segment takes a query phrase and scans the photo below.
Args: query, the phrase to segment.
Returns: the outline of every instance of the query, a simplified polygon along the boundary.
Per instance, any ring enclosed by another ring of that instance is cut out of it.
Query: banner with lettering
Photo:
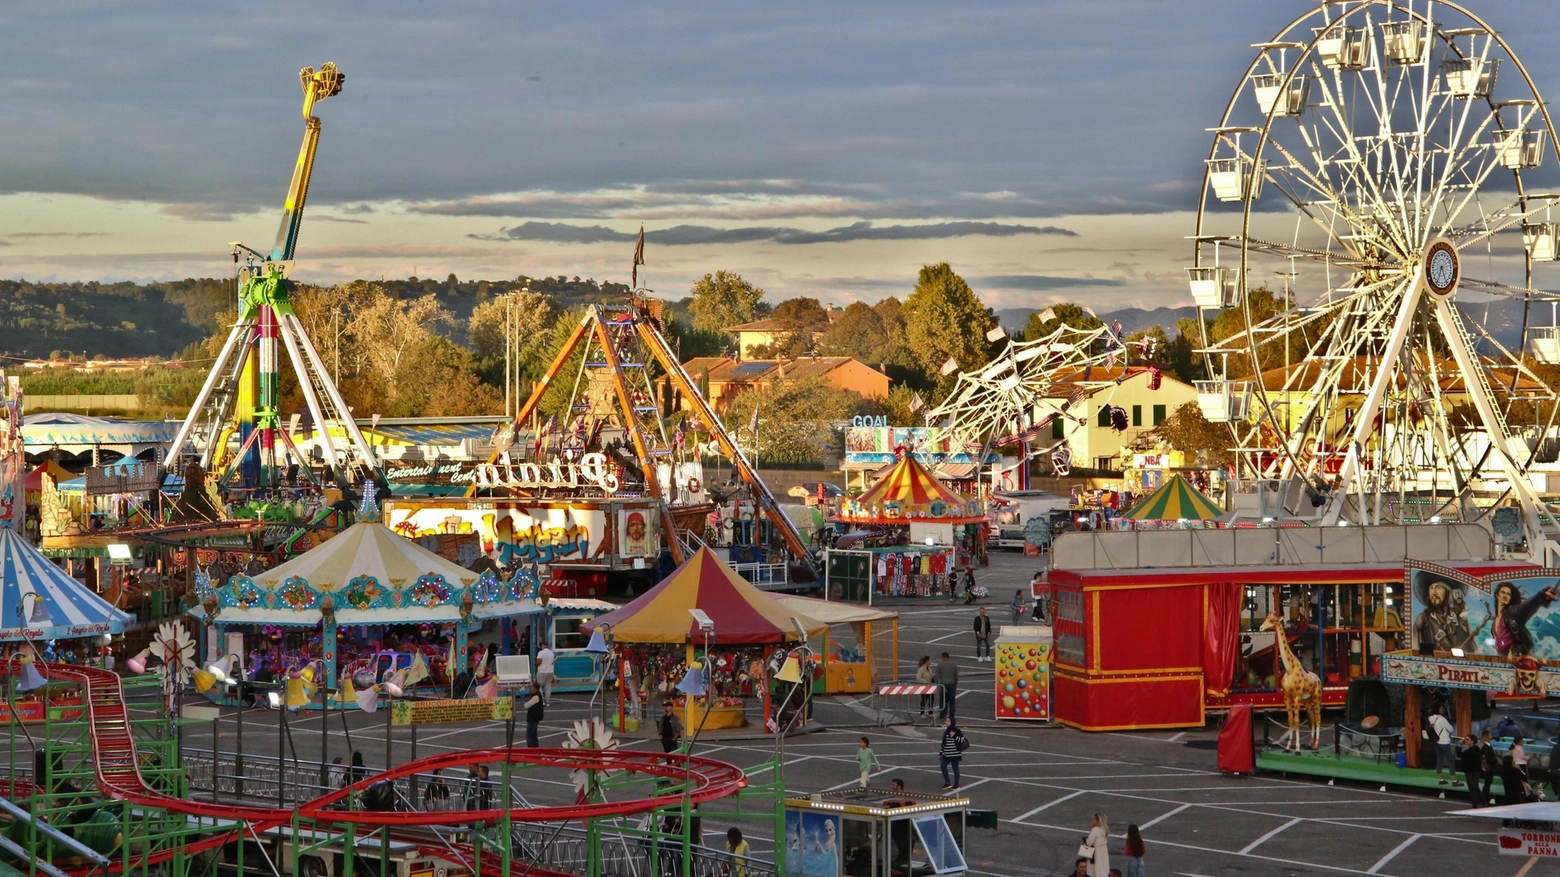
[[[506,566],[587,560],[595,557],[605,543],[606,516],[604,510],[565,502],[548,505],[526,504],[497,500],[474,505],[433,503],[386,503],[385,518],[387,525],[400,534],[416,540],[444,535],[471,534],[477,536],[482,554],[494,554],[497,561]]]

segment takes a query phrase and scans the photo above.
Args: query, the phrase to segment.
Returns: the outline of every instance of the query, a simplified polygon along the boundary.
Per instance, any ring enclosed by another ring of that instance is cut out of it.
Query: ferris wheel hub
[[[1455,293],[1461,275],[1461,264],[1456,248],[1444,238],[1435,238],[1424,249],[1421,258],[1424,289],[1434,297],[1443,299],[1448,298]]]

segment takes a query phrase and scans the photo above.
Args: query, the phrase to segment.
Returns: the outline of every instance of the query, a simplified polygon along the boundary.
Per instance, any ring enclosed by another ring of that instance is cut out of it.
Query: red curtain
[[[1239,616],[1241,607],[1242,587],[1238,582],[1208,583],[1208,610],[1204,640],[1203,664],[1206,688],[1209,693],[1219,696],[1227,694],[1232,682],[1239,643]]]

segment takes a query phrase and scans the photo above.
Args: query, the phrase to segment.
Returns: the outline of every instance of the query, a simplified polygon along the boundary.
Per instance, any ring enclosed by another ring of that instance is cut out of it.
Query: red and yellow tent
[[[653,588],[621,608],[589,620],[587,628],[608,623],[617,642],[639,644],[701,644],[704,637],[689,610],[697,607],[706,613],[714,625],[714,640],[721,645],[777,644],[800,641],[790,619],[796,617],[809,637],[827,630],[827,625],[782,604],[738,575],[706,548],[701,548],[689,560]]]
[[[968,500],[943,484],[909,453],[902,455],[886,476],[859,498],[845,502],[837,519],[845,522],[879,524],[906,524],[912,522],[957,523],[975,523],[986,519],[978,501]]]

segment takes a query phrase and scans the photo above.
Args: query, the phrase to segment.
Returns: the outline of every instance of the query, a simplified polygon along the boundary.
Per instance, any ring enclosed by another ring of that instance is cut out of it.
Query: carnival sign
[[[451,480],[458,483],[473,483],[478,487],[528,489],[594,487],[610,495],[618,490],[619,482],[615,467],[610,464],[605,454],[594,452],[583,455],[577,464],[556,459],[548,463],[492,463],[480,464],[470,471],[454,476]]]
[[[571,507],[566,501],[548,505],[520,505],[496,501],[483,507],[458,505],[390,503],[385,510],[386,525],[402,535],[415,540],[438,536],[467,534],[480,541],[480,553],[496,555],[495,559],[506,566],[589,559],[605,538],[607,525],[605,513],[600,509]]]
[[[1513,827],[1502,827],[1497,834],[1499,854],[1528,857],[1541,857],[1560,858],[1560,831],[1552,827],[1543,830]]]
[[[1560,674],[1542,667],[1537,661],[1530,659],[1507,663],[1496,660],[1474,660],[1434,657],[1400,653],[1384,655],[1381,659],[1381,678],[1385,682],[1493,692],[1529,696],[1560,696]]]
[[[1416,650],[1443,653],[1459,650],[1465,655],[1481,655],[1513,662],[1527,657],[1540,663],[1560,665],[1560,613],[1555,604],[1560,595],[1560,570],[1533,570],[1478,578],[1436,564],[1409,562],[1404,579],[1410,600],[1410,624]]]

